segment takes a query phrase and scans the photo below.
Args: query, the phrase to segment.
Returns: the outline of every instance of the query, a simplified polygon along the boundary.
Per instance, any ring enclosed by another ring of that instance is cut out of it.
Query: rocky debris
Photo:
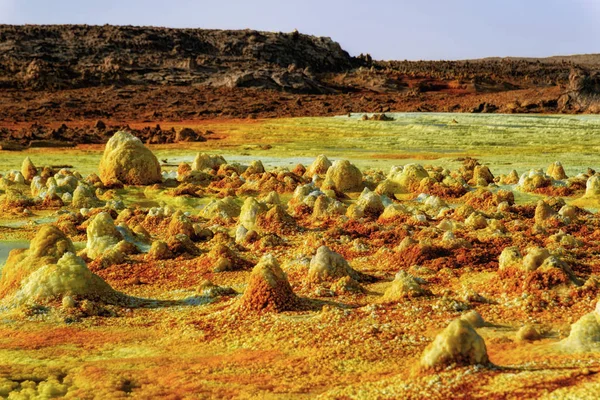
[[[186,127],[177,131],[174,141],[177,143],[186,142],[203,142],[207,140],[205,136],[195,130],[191,128]]]
[[[365,280],[362,274],[350,267],[347,261],[338,253],[331,250],[326,246],[322,246],[317,249],[316,255],[311,260],[307,278],[309,282],[316,283],[327,281],[335,281],[341,278],[348,276],[357,281]]]
[[[499,107],[495,105],[487,102],[483,102],[478,105],[471,110],[472,113],[493,113],[497,111]]]
[[[150,150],[145,147],[139,139],[127,132],[123,131],[119,131],[107,142],[99,167],[100,177],[105,184],[110,184],[116,182],[120,182],[124,184],[139,185],[148,185],[162,181],[161,169],[158,160]]]
[[[388,303],[401,301],[407,298],[410,298],[424,296],[430,294],[430,292],[422,288],[415,278],[406,272],[404,271],[399,271],[395,276],[394,280],[389,288],[384,293],[382,299],[382,303]]]
[[[208,140],[205,135],[209,132],[201,132],[188,128],[184,128],[178,133],[172,128],[167,130],[163,129],[159,125],[149,126],[139,129],[134,129],[126,125],[105,125],[102,121],[98,121],[94,126],[90,125],[71,127],[63,124],[58,128],[36,123],[27,128],[16,129],[12,128],[0,129],[0,139],[10,140],[13,146],[2,146],[3,150],[22,150],[27,147],[33,148],[50,147],[72,147],[78,144],[104,144],[116,133],[123,130],[131,133],[146,144],[162,144],[186,142],[203,142]],[[179,134],[183,131],[183,135]]]
[[[545,187],[552,186],[552,179],[547,175],[540,169],[531,169],[528,173],[524,173],[520,178],[517,187],[519,189],[526,192],[532,192],[537,189]]]
[[[341,192],[350,191],[357,191],[362,189],[362,173],[358,168],[346,160],[336,160],[327,171],[325,179],[325,182],[329,182],[332,187]]]
[[[425,350],[420,361],[420,366],[426,370],[440,370],[450,366],[485,365],[489,364],[486,346],[484,340],[476,331],[470,323],[462,319],[456,319],[449,324],[435,339]]]
[[[361,118],[362,121],[381,121],[386,122],[395,120],[394,118],[389,116],[384,113],[380,113],[382,114],[374,114],[370,116],[366,114],[364,114]]]
[[[283,272],[274,256],[267,254],[262,257],[257,265],[253,268],[248,285],[239,303],[240,310],[257,312],[266,311],[278,312],[294,310],[298,306],[299,300],[293,291],[284,272]]]
[[[524,258],[517,247],[508,247],[503,250],[499,258],[499,269],[503,270],[512,268],[521,270],[529,273],[552,274],[557,272],[564,276],[564,281],[573,283],[579,285],[580,281],[576,276],[569,265],[557,256],[550,253],[548,249],[536,246],[527,248],[527,253]]]

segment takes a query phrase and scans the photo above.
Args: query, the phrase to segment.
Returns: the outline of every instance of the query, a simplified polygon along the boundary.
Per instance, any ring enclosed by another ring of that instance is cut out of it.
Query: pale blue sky
[[[150,25],[156,26],[236,29],[249,28],[261,30],[289,32],[296,28],[303,33],[332,37],[353,55],[368,51],[375,59],[460,59],[493,56],[544,56],[583,53],[600,53],[600,0],[373,0],[369,1],[345,0],[174,0],[167,1],[147,0],[0,0],[0,23],[17,24],[63,24],[68,23]]]

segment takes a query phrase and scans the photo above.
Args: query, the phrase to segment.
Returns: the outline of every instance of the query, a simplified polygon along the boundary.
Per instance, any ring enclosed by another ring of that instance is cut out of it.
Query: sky
[[[302,33],[331,37],[353,56],[366,52],[380,60],[429,60],[516,56],[538,57],[590,53],[600,53],[600,0],[304,0],[29,0],[0,0],[0,24],[110,24],[222,29],[250,29],[287,32],[297,29]]]

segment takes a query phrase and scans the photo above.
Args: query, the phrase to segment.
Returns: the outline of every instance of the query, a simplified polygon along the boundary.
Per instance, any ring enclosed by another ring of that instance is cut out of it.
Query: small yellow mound
[[[425,350],[421,359],[420,364],[423,369],[441,369],[453,365],[459,366],[483,364],[489,364],[486,346],[484,340],[476,331],[470,323],[462,319],[456,319],[449,324],[435,339]]]

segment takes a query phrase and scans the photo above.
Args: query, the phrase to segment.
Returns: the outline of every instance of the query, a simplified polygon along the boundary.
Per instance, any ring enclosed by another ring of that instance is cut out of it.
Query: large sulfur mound
[[[21,287],[12,298],[12,304],[22,304],[34,302],[42,302],[67,296],[74,296],[111,303],[117,303],[122,296],[113,290],[103,279],[89,270],[83,259],[69,252],[61,257],[56,264],[46,264],[32,273],[24,280]]]
[[[83,260],[74,254],[75,250],[71,240],[55,227],[49,225],[41,228],[35,238],[31,241],[30,248],[25,250],[13,250],[10,255],[4,268],[0,283],[0,295],[3,304],[10,306],[39,302],[44,302],[59,299],[64,296],[74,296],[111,303],[115,303],[126,296],[115,291],[100,277],[90,271]]]
[[[299,301],[292,289],[285,274],[280,267],[276,259],[272,255],[268,254],[262,257],[257,265],[253,268],[248,285],[240,301],[240,309],[247,311],[268,311],[281,312],[295,309]]]
[[[0,299],[19,287],[22,281],[34,271],[43,265],[56,263],[66,252],[76,252],[73,243],[59,229],[51,225],[44,225],[38,232],[30,244],[29,249],[18,249],[11,251],[2,272],[0,283]]]
[[[123,131],[119,131],[107,142],[99,167],[100,178],[106,184],[119,181],[125,184],[140,185],[146,185],[161,182],[162,178],[160,165],[155,155],[147,148],[143,144],[138,138],[127,132]]]
[[[420,364],[423,369],[441,369],[452,365],[461,366],[467,365],[488,364],[489,362],[486,346],[484,340],[476,331],[470,323],[462,319],[456,319],[449,324],[435,339],[425,350],[421,359]]]

